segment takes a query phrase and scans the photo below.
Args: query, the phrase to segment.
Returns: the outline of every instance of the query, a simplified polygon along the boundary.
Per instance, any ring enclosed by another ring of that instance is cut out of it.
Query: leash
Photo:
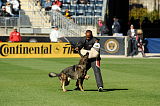
[[[102,48],[99,49],[103,51],[105,52],[109,52],[108,51]]]
[[[65,37],[63,37],[65,40],[73,46],[75,46]],[[106,50],[100,47],[99,49],[105,52],[108,52]],[[80,51],[77,52],[80,54]]]
[[[67,42],[71,44],[69,40],[65,37],[63,37]]]

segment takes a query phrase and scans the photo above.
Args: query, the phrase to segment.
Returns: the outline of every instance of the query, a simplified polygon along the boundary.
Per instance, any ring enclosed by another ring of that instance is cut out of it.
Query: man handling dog
[[[100,49],[100,46],[98,42],[100,40],[95,37],[93,37],[92,32],[91,30],[87,30],[86,32],[86,36],[81,39],[78,43],[76,47],[76,51],[77,51],[81,52],[79,53],[82,54],[82,50],[89,52],[89,53],[92,52],[92,48],[96,48],[95,49],[99,46]],[[88,61],[86,68],[86,70],[88,70],[92,67],[94,71],[96,81],[99,93],[100,92],[104,91],[103,90],[103,82],[101,74],[100,65],[100,59],[101,61],[100,55],[98,50],[98,55],[96,56],[89,56],[90,58]],[[76,88],[74,89],[76,90],[80,90],[79,86],[78,85],[78,80],[76,86],[78,87]],[[85,79],[81,79],[81,85],[83,84],[83,80]]]

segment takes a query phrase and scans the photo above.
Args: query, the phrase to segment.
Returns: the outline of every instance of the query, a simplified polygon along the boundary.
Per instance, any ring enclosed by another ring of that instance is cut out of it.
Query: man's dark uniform
[[[103,82],[101,74],[100,65],[100,59],[101,61],[100,54],[97,58],[93,58],[88,60],[87,67],[87,71],[92,67],[94,71],[96,81],[98,89],[100,87],[104,88],[103,87]],[[82,48],[86,50],[90,50],[93,46],[95,42],[99,40],[100,39],[98,39],[95,37],[93,37],[89,40],[86,39],[86,37],[84,37],[78,42],[77,46],[79,49],[80,51]],[[81,83],[83,84],[83,79]]]

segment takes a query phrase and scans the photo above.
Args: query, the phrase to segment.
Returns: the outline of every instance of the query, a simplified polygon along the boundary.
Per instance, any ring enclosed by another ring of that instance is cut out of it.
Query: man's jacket
[[[15,42],[19,42],[23,39],[22,38],[19,32],[11,32],[9,39],[10,41]]]
[[[94,43],[98,40],[96,37],[92,37],[90,40],[86,40],[86,37],[82,37],[84,38],[81,38],[77,45],[77,46],[79,49],[80,50],[83,48],[87,50],[89,50],[93,47]]]

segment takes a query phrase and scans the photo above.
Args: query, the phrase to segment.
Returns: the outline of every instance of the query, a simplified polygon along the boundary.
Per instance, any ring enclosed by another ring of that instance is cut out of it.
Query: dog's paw
[[[65,90],[64,88],[63,92],[67,92],[66,88]]]
[[[88,75],[86,75],[85,78],[87,80],[91,77]]]
[[[85,90],[80,90],[83,92]]]

